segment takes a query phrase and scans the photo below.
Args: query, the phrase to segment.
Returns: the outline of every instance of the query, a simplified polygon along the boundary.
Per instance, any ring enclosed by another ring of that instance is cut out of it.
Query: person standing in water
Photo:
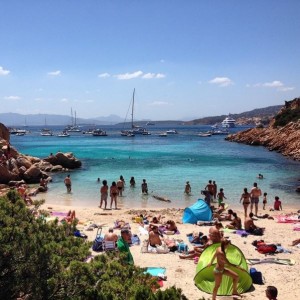
[[[146,179],[143,179],[143,181],[141,185],[142,193],[144,194],[148,194],[148,187],[146,181]]]
[[[110,192],[111,200],[110,209],[112,209],[112,205],[114,201],[115,203],[115,209],[117,209],[117,200],[118,192],[119,194],[118,188],[115,181],[113,181],[111,186],[110,188]]]
[[[217,293],[219,288],[221,284],[223,275],[230,276],[233,280],[233,290],[232,295],[240,296],[240,295],[237,290],[237,287],[239,278],[238,274],[231,270],[225,267],[227,264],[227,266],[231,266],[238,267],[238,266],[231,264],[228,260],[226,256],[226,250],[230,244],[231,243],[229,240],[222,238],[221,242],[221,246],[217,248],[215,253],[212,259],[210,264],[208,266],[212,265],[215,259],[216,259],[216,264],[213,271],[214,276],[215,280],[215,285],[213,290],[212,299],[212,300],[216,300]]]
[[[191,187],[189,181],[187,181],[185,187],[184,193],[187,195],[190,195],[191,191]]]
[[[102,208],[103,201],[104,203],[104,210],[106,209],[107,205],[108,192],[108,188],[107,181],[105,180],[103,180],[102,183],[103,184],[100,190],[100,195],[101,193],[100,198],[101,196],[100,206],[98,207]]]
[[[71,184],[72,186],[70,175],[66,175],[68,176],[64,179],[64,183],[67,189],[67,192],[70,193],[71,191]]]

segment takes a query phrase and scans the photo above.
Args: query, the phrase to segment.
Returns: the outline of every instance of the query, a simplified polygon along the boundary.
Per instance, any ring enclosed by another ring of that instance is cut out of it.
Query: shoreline
[[[116,210],[103,210],[98,207],[91,207],[58,205],[52,201],[46,201],[40,208],[53,211],[68,212],[72,207],[76,212],[76,216],[79,220],[78,229],[88,236],[88,241],[93,241],[95,237],[97,230],[89,231],[85,230],[90,223],[103,224],[103,229],[102,233],[106,233],[116,220],[120,219],[130,223],[132,233],[136,234],[140,237],[141,243],[139,246],[132,246],[130,249],[134,258],[135,264],[141,267],[162,267],[166,268],[167,279],[164,283],[163,289],[174,285],[182,289],[187,298],[191,300],[203,297],[208,300],[212,296],[201,291],[194,285],[193,279],[196,274],[196,265],[193,260],[184,260],[179,258],[179,253],[158,254],[148,253],[141,253],[141,249],[143,241],[146,237],[141,234],[138,228],[138,224],[132,222],[132,217],[135,212],[138,215],[142,211],[146,211],[153,215],[161,214],[165,216],[164,220],[173,219],[178,227],[180,234],[165,237],[184,241],[188,246],[190,250],[194,247],[188,242],[186,235],[192,232],[199,232],[208,233],[209,226],[199,226],[191,224],[181,224],[183,207],[179,208],[172,207],[172,203],[167,207],[159,205],[145,208],[137,207],[126,207]],[[264,236],[250,236],[243,238],[236,234],[225,233],[231,240],[233,244],[240,248],[247,259],[252,258],[265,258],[266,256],[257,252],[251,244],[254,240],[258,240],[262,239],[267,243],[279,243],[285,248],[292,250],[292,254],[284,253],[275,254],[275,258],[289,258],[295,260],[296,264],[291,266],[275,264],[260,264],[248,267],[254,267],[259,271],[261,271],[265,280],[265,285],[255,285],[247,292],[243,294],[244,299],[264,299],[265,295],[265,289],[267,285],[273,285],[277,287],[279,292],[278,299],[296,299],[300,293],[300,288],[297,283],[300,278],[299,270],[300,256],[300,248],[290,246],[292,241],[300,238],[300,231],[293,231],[293,224],[284,224],[278,223],[274,220],[263,219],[259,219],[255,222],[258,226],[266,228]],[[259,210],[259,214],[264,212],[273,216],[285,213],[296,212],[295,207],[283,206],[284,210],[279,212],[267,211]],[[243,210],[242,206],[230,205],[229,207],[238,213],[243,222]],[[217,299],[233,299],[229,297],[220,297]],[[284,282],[282,279],[282,274],[286,274]],[[115,229],[115,233],[120,234],[119,230]],[[92,252],[93,256],[98,253]],[[229,222],[223,222],[224,225]]]

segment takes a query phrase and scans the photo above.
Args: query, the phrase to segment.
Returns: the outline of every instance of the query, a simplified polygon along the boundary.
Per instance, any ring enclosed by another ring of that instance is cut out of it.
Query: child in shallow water
[[[263,209],[264,211],[267,203],[267,193],[264,193],[263,196]]]

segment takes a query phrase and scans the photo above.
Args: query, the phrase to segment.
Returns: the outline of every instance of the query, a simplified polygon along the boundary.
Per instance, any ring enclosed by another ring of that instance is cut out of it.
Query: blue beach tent
[[[184,224],[187,223],[196,224],[198,220],[199,221],[211,221],[212,219],[212,212],[210,208],[207,204],[203,199],[198,199],[198,201],[191,206],[184,209],[182,220]]]

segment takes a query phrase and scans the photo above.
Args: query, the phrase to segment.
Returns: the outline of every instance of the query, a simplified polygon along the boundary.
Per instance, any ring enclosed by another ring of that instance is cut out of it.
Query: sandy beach
[[[163,216],[162,222],[172,219],[176,222],[180,234],[165,237],[183,240],[191,250],[193,246],[188,242],[187,234],[193,232],[199,232],[208,233],[209,226],[200,226],[189,224],[182,224],[181,220],[183,209],[172,208],[171,203],[168,209],[159,207],[159,205],[155,208],[148,208],[143,210],[123,207],[118,210],[105,210],[98,208],[61,206],[48,201],[41,207],[49,211],[67,212],[71,209],[76,210],[76,216],[79,220],[78,228],[87,235],[89,241],[93,241],[95,237],[97,229],[90,231],[84,230],[92,223],[103,225],[103,233],[107,232],[109,227],[113,227],[115,221],[121,219],[130,224],[132,233],[140,236],[141,244],[130,248],[136,265],[143,267],[162,267],[166,268],[167,281],[164,281],[163,289],[174,285],[178,288],[182,289],[184,294],[191,300],[198,299],[203,296],[207,299],[211,299],[211,295],[203,292],[196,287],[193,280],[196,273],[196,265],[193,260],[187,260],[179,259],[179,252],[163,254],[141,253],[142,242],[148,237],[145,235],[141,235],[138,224],[132,221],[132,216],[147,212],[147,213],[154,216],[160,214]],[[291,245],[292,241],[300,238],[300,231],[293,231],[294,224],[290,223],[277,223],[276,220],[263,219],[259,219],[254,223],[261,227],[266,227],[263,237],[251,235],[247,237],[241,237],[240,235],[226,232],[224,235],[230,238],[233,244],[240,248],[247,259],[262,259],[268,257],[283,258],[287,258],[295,260],[295,264],[290,266],[272,263],[265,263],[253,265],[257,270],[262,272],[265,284],[263,285],[254,285],[247,293],[243,294],[243,299],[266,299],[265,294],[266,286],[273,285],[277,287],[279,292],[278,299],[298,299],[300,292],[299,280],[300,278],[300,248]],[[259,254],[251,243],[255,240],[262,239],[267,243],[281,244],[281,246],[292,251],[292,253],[279,253],[274,256]],[[283,212],[275,212],[263,211],[261,207],[259,213],[267,213],[274,216],[284,213],[296,212],[295,208],[290,208],[284,207]],[[243,219],[242,206],[237,207],[229,206]],[[218,297],[218,299],[234,299],[231,297]],[[114,230],[119,234],[119,229]],[[94,251],[92,255],[98,255]],[[226,226],[226,221],[222,223]]]

